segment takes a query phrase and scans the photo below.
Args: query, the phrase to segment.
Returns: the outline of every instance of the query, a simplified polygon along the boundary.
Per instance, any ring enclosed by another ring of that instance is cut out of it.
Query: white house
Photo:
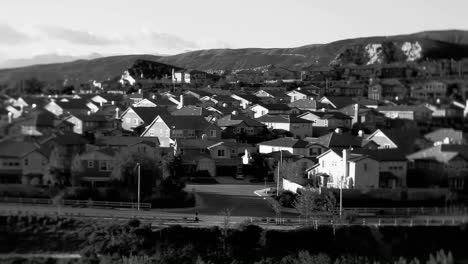
[[[379,162],[365,155],[350,153],[349,149],[343,149],[342,153],[336,152],[333,148],[316,157],[318,158],[318,163],[312,167],[308,169],[308,178],[316,180],[319,186],[329,188],[340,188],[340,184],[343,189],[362,188],[379,188]]]

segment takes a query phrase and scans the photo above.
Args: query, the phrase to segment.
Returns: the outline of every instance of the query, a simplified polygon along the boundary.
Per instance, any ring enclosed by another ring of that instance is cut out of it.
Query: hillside
[[[261,49],[257,48],[241,49],[223,49],[201,50],[170,56],[162,57],[160,61],[171,64],[178,65],[185,68],[193,68],[203,70],[224,70],[247,69],[273,64],[277,66],[293,69],[300,69],[311,66],[316,68],[327,66],[332,62],[344,63],[365,64],[394,62],[395,58],[385,58],[384,54],[377,54],[382,45],[391,46],[389,50],[396,49],[402,51],[404,44],[407,49],[405,56],[396,57],[397,61],[406,61],[410,60],[452,58],[456,59],[468,57],[468,31],[449,30],[447,31],[429,31],[406,35],[370,37],[342,40],[326,44],[310,45],[293,48],[283,48]],[[421,54],[414,59],[409,59],[410,53],[418,52],[419,48]],[[345,57],[350,53],[359,53],[355,55],[351,55],[351,59]],[[341,57],[344,61],[334,60]],[[380,55],[381,59],[377,60]]]
[[[0,70],[0,84],[10,84],[18,81],[35,77],[43,81],[52,83],[59,80],[62,81],[66,80],[70,83],[81,83],[93,80],[102,81],[114,78],[122,75],[124,71],[130,68],[138,61],[142,60],[155,62],[161,57],[150,55],[126,55],[122,56],[117,56],[107,57],[89,60],[80,60],[71,62],[41,65],[37,65],[26,67]],[[164,64],[158,63],[156,63],[162,65]]]

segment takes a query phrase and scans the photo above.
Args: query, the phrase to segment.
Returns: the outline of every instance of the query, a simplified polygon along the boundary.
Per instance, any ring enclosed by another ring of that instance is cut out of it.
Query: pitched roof
[[[0,157],[4,157],[21,158],[30,153],[34,151],[38,151],[42,153],[40,150],[40,146],[36,144],[31,142],[19,141],[9,140],[4,141],[0,142]]]
[[[337,111],[310,111],[310,113],[311,113],[317,116],[321,119],[325,120],[328,119],[340,119],[344,120],[348,119],[352,119],[351,117],[341,112]],[[309,112],[307,112],[302,114],[299,116],[305,115]]]
[[[240,115],[235,115],[229,114],[217,120],[217,125],[221,127],[226,127],[240,125],[238,124],[243,123],[246,125],[250,127],[265,127],[265,125],[253,119],[246,116]]]
[[[289,107],[304,108],[310,108],[315,109],[328,108],[328,105],[323,103],[321,103],[316,100],[303,99],[299,99],[289,104]]]
[[[68,102],[60,101],[54,101],[55,103],[63,109],[84,109],[88,110],[89,108],[85,105],[87,104],[86,100],[78,99],[69,99],[69,101]]]
[[[210,114],[210,112],[204,108],[203,107],[193,106],[185,106],[180,109],[174,110],[176,111],[171,112],[172,115],[179,116],[206,116]]]
[[[106,136],[104,137],[100,137],[95,139],[95,145],[102,146],[131,146],[142,143],[155,147],[159,146],[159,139],[156,137],[143,137],[121,136]]]
[[[54,141],[61,145],[84,145],[88,143],[88,140],[80,135],[73,132],[63,131],[65,132],[61,132],[55,133],[47,138],[46,138],[39,143],[43,144],[50,141]]]
[[[310,142],[301,139],[297,139],[289,137],[282,137],[284,138],[280,138],[272,140],[259,143],[257,144],[259,145],[276,146],[281,147],[300,148],[304,148],[308,146]]]
[[[376,149],[374,150],[361,148],[357,148],[353,150],[353,153],[356,153],[366,155],[378,161],[406,161],[406,159],[405,155],[401,150],[397,149]]]
[[[334,132],[331,132],[327,134],[317,138],[313,138],[309,137],[305,138],[305,140],[311,143],[315,143],[330,148],[338,148],[357,147],[361,147],[362,145],[362,138],[349,134],[343,133],[339,134]]]
[[[145,124],[148,124],[152,122],[157,116],[162,115],[170,115],[165,107],[129,107],[130,110],[130,108],[142,119]]]
[[[458,156],[468,161],[468,145],[452,145],[443,144],[424,149],[414,153],[407,155],[408,160],[429,159],[435,160],[442,163],[446,163]]]
[[[266,123],[312,123],[312,121],[304,119],[301,118],[296,115],[269,115],[267,114],[255,119],[259,122]]]
[[[177,139],[176,142],[178,148],[189,148],[202,149],[206,149],[213,146],[224,142],[220,141],[207,140],[193,139]]]
[[[207,122],[205,118],[201,116],[178,116],[164,115],[160,115],[160,116],[164,122],[168,125],[170,129],[188,129],[203,130],[212,125],[211,123]]]
[[[377,111],[409,111],[413,112],[418,111],[432,112],[431,110],[423,106],[407,105],[387,105],[385,106],[381,106],[377,108]]]
[[[321,101],[325,99],[325,98],[332,103],[334,107],[338,109],[347,106],[347,105],[355,103],[352,97],[348,97],[342,96],[344,97],[332,96],[324,96],[318,101]]]
[[[27,116],[17,119],[13,122],[18,123],[20,123],[24,125],[27,125],[39,127],[53,127],[56,125],[56,121],[60,121],[51,112],[43,110],[37,110],[29,112]]]
[[[461,130],[456,130],[452,128],[441,128],[424,135],[425,138],[433,142],[442,141],[446,138],[448,138],[453,141],[457,141],[460,142],[467,138],[468,137],[467,133],[465,133]]]
[[[89,114],[91,115],[83,114],[71,114],[69,117],[73,116],[80,120],[84,121],[85,122],[107,122],[108,120],[105,115],[99,114]]]
[[[257,104],[269,110],[284,111],[290,110],[291,108],[286,104],[268,104],[261,103]]]

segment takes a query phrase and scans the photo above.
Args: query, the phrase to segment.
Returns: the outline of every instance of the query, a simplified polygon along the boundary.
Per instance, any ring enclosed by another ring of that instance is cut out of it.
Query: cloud
[[[19,31],[8,25],[4,24],[0,24],[0,44],[15,44],[22,43],[26,42],[30,40],[30,37],[26,34]]]
[[[96,35],[91,32],[64,28],[60,27],[50,26],[43,26],[39,28],[45,35],[46,37],[64,40],[70,43],[76,44],[93,45],[106,45],[111,44],[115,41],[111,39],[104,36]]]

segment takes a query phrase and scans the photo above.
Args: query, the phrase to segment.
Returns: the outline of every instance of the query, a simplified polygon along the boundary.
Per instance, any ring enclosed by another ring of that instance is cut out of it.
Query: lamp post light
[[[137,163],[138,170],[137,183],[138,187],[137,185],[137,209],[139,212],[140,208],[140,172],[141,164],[139,163]]]

